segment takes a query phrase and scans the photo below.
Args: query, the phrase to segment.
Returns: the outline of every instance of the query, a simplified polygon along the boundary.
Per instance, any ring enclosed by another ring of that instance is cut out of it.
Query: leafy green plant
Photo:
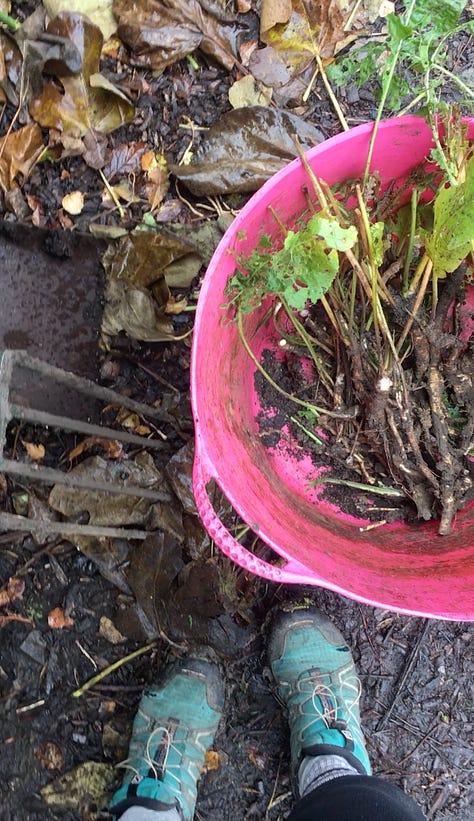
[[[446,109],[441,93],[447,80],[457,88],[460,95],[460,104],[464,103],[471,107],[474,101],[474,91],[447,67],[449,60],[449,45],[455,35],[462,31],[474,33],[474,21],[458,22],[466,5],[465,0],[410,0],[402,16],[392,13],[387,16],[388,38],[381,40],[371,40],[355,47],[336,64],[328,65],[327,74],[331,82],[337,87],[353,82],[360,86],[370,81],[373,87],[374,78],[380,78],[378,122],[383,113],[398,114],[403,104],[405,113],[415,106],[422,106],[431,125],[436,146],[433,156],[453,183],[454,175],[438,138],[437,119]],[[368,165],[371,154],[369,150]]]

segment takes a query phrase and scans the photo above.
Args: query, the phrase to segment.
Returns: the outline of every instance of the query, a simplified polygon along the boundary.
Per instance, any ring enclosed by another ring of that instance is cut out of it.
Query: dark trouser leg
[[[299,800],[288,817],[288,821],[425,821],[425,817],[418,805],[398,787],[373,776],[349,775],[333,779],[312,791]]]

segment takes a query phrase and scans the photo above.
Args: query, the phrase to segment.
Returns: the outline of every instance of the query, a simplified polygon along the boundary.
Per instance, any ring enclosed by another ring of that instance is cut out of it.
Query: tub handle
[[[280,583],[307,584],[315,585],[319,582],[315,577],[305,566],[294,560],[289,560],[284,567],[277,567],[257,557],[238,542],[231,534],[219,518],[210,500],[206,486],[211,479],[215,479],[211,471],[206,465],[207,461],[200,450],[197,442],[193,470],[193,486],[195,499],[198,512],[207,531],[222,552],[235,563],[244,569],[263,578]]]

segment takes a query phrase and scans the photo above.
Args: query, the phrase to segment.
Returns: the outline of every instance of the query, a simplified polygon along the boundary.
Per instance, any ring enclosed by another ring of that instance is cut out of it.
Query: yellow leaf
[[[72,215],[78,215],[82,212],[84,205],[84,195],[81,191],[77,190],[64,196],[62,200],[62,206],[66,212]]]
[[[204,763],[201,771],[204,773],[211,771],[217,770],[220,765],[220,758],[218,752],[214,750],[208,750],[205,755]]]
[[[45,454],[45,448],[43,444],[38,444],[27,442],[22,440],[22,443],[30,459],[34,461],[38,461],[44,458]]]

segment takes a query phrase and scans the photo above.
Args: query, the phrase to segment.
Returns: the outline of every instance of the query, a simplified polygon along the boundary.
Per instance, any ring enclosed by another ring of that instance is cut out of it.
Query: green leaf
[[[450,33],[457,24],[466,4],[465,0],[418,0],[414,8],[410,19],[410,23],[413,28],[419,30],[420,33],[429,29],[438,36],[442,36]]]
[[[467,162],[465,181],[457,185],[441,189],[437,194],[434,205],[434,223],[432,232],[426,243],[426,250],[433,263],[435,276],[445,277],[447,273],[453,272],[474,248],[474,156]]]
[[[352,225],[347,228],[342,227],[336,219],[325,218],[317,214],[311,218],[308,224],[308,229],[310,232],[318,235],[324,239],[328,248],[340,251],[346,251],[353,247],[357,241],[357,231],[356,227]]]
[[[404,24],[401,18],[392,13],[387,16],[387,25],[391,41],[391,49],[395,50],[399,45],[402,42],[409,39],[413,33],[413,27]]]

